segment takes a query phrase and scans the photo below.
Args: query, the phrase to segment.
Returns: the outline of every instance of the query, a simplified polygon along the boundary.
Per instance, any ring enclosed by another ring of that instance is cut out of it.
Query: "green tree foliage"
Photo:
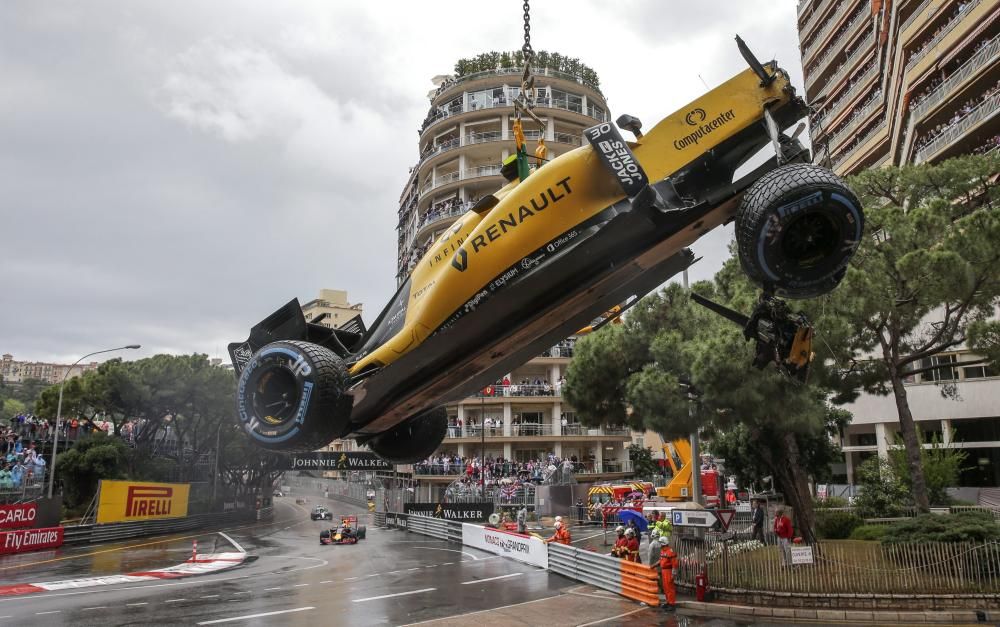
[[[36,399],[40,391],[49,385],[40,379],[28,379],[19,383],[5,382],[0,376],[0,421],[9,422],[11,418],[21,413],[34,413]]]
[[[1000,168],[1000,154],[961,157],[940,163],[866,170],[849,181],[865,207],[869,236],[864,238],[840,288],[824,298],[817,327],[835,347],[841,340],[847,353],[857,358],[851,371],[868,392],[894,395],[916,506],[927,511],[930,500],[922,466],[921,448],[903,379],[930,372],[938,367],[929,361],[935,354],[969,343],[989,359],[996,359],[1000,326],[990,319],[1000,301],[1000,188],[995,180]]]
[[[855,528],[850,535],[849,539],[853,540],[868,541],[879,541],[884,537],[889,527],[885,525],[870,524],[872,525],[861,525]]]
[[[882,539],[882,543],[891,544],[923,543],[934,542],[993,542],[1000,541],[1000,526],[990,512],[968,511],[949,515],[931,514],[924,514],[890,525]]]
[[[62,411],[63,418],[75,417],[106,420],[114,424],[114,434],[119,436],[125,423],[131,421],[134,426],[132,444],[116,459],[122,463],[121,474],[132,479],[186,481],[194,479],[209,480],[206,475],[194,476],[198,460],[204,473],[206,457],[214,470],[215,446],[219,444],[219,473],[223,489],[227,485],[240,494],[250,494],[257,490],[267,490],[279,472],[280,458],[266,454],[251,445],[235,420],[234,403],[235,382],[231,371],[212,366],[204,355],[159,355],[131,362],[111,360],[77,378],[66,381]],[[56,471],[70,491],[70,482],[96,482],[95,475],[82,474],[82,480],[72,476],[63,459],[76,454],[77,448],[92,446],[90,438],[85,438],[59,458]],[[59,386],[52,386],[42,392],[38,401],[38,415],[52,419],[56,416]],[[74,486],[74,494],[86,496],[87,490]],[[168,441],[179,445],[164,446]]]
[[[711,450],[726,459],[727,469],[737,474],[744,483],[759,481],[769,474],[795,510],[801,533],[810,538],[814,520],[807,476],[823,476],[838,453],[828,437],[846,422],[847,413],[830,408],[824,400],[828,392],[817,385],[801,386],[770,367],[761,372],[750,367],[753,347],[744,339],[740,328],[693,303],[681,287],[672,285],[636,305],[623,325],[609,325],[577,342],[575,358],[568,371],[564,395],[586,425],[627,423],[638,429],[651,429],[667,439],[686,436],[701,426],[711,441]],[[750,310],[757,292],[747,283],[734,258],[728,261],[712,283],[697,284],[693,289],[745,312]]]
[[[857,528],[863,524],[863,519],[848,511],[839,511],[822,508],[816,512],[816,536],[820,539],[848,539]]]
[[[636,477],[647,479],[651,478],[660,474],[660,467],[653,458],[653,450],[649,447],[644,447],[634,443],[628,446],[628,455],[632,465],[633,471]]]
[[[921,447],[921,464],[930,505],[936,507],[952,505],[952,500],[947,492],[947,488],[957,486],[961,471],[968,456],[967,452],[956,447],[944,446],[936,435],[931,439],[929,447]],[[901,447],[890,450],[890,461],[894,474],[898,476],[905,489],[912,494],[913,484],[906,449]],[[921,433],[920,441],[922,445],[926,443]],[[902,445],[902,438],[897,437],[897,443]]]
[[[859,487],[859,492],[855,502],[855,507],[861,516],[867,518],[894,517],[900,515],[910,502],[910,492],[893,470],[892,466],[887,460],[874,456],[859,465],[856,474],[856,480]]]
[[[72,510],[87,506],[96,493],[100,479],[128,479],[128,447],[119,439],[101,433],[82,439],[66,452],[59,455],[57,469],[63,484],[64,504],[66,508]]]
[[[564,56],[557,52],[540,50],[535,52],[535,56],[532,65],[535,70],[550,70],[569,74],[578,78],[585,84],[600,92],[600,81],[596,72],[577,58]],[[499,68],[523,67],[524,56],[521,50],[510,52],[497,52],[481,53],[471,58],[462,58],[456,61],[453,69],[455,77],[459,78],[479,72],[493,71]]]

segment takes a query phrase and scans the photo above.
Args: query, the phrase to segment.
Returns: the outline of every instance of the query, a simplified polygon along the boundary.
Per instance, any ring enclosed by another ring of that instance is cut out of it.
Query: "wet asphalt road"
[[[329,521],[310,521],[307,510],[322,498],[312,496],[307,506],[297,505],[290,499],[276,499],[276,513],[272,523],[234,526],[225,531],[257,558],[254,562],[226,572],[174,581],[156,581],[40,593],[16,597],[0,597],[0,624],[33,625],[353,625],[399,625],[428,622],[439,625],[640,625],[734,625],[730,622],[669,616],[593,588],[535,568],[473,549],[400,531],[379,529],[369,524],[367,539],[354,546],[319,546],[318,533]],[[200,553],[233,550],[223,538],[211,532],[190,536],[174,536],[0,558],[0,584],[27,583],[123,573],[175,565],[190,556],[192,539],[198,539]],[[364,523],[370,515],[350,506],[328,501],[334,514],[357,514]]]

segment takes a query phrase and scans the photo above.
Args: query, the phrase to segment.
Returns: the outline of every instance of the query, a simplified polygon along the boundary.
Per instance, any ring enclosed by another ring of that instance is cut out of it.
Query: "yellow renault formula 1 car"
[[[353,327],[333,330],[305,320],[295,299],[253,327],[248,340],[228,346],[238,379],[238,418],[253,441],[269,450],[313,450],[336,438],[353,438],[391,462],[408,463],[430,455],[446,435],[447,421],[443,405],[485,386],[617,305],[648,293],[694,261],[688,246],[716,226],[735,219],[737,244],[742,266],[772,304],[778,297],[801,298],[824,294],[838,285],[863,233],[863,212],[853,192],[829,170],[810,164],[808,151],[784,132],[807,114],[807,108],[776,63],[760,64],[737,37],[739,49],[751,67],[667,117],[643,135],[639,121],[625,114],[616,123],[636,138],[626,142],[612,123],[600,124],[584,131],[588,144],[560,156],[482,200],[433,244],[369,330],[356,318]],[[773,306],[752,316],[755,324],[767,329],[760,366],[787,362],[792,342],[773,338],[802,337],[793,329],[774,334],[785,322],[766,319]],[[737,178],[735,171],[769,144],[775,149],[771,159]]]

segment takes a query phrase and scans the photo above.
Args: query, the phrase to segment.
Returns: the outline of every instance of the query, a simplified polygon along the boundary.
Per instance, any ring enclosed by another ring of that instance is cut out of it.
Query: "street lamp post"
[[[49,482],[47,494],[49,499],[53,498],[55,472],[56,468],[56,458],[58,443],[59,427],[59,423],[61,419],[61,409],[65,383],[69,375],[76,366],[85,359],[94,355],[128,349],[139,349],[142,345],[134,344],[111,349],[107,349],[93,352],[85,355],[80,358],[69,367],[65,373],[60,384],[60,389],[57,407],[57,413],[53,438],[52,453],[52,458],[49,470]]]

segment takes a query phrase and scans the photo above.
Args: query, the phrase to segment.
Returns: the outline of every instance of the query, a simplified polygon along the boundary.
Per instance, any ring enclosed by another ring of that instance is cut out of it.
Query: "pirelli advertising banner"
[[[543,568],[548,568],[548,548],[543,540],[538,537],[464,523],[462,527],[462,544]]]
[[[140,482],[100,480],[99,498],[96,522],[100,524],[184,517],[187,516],[190,484]]]

